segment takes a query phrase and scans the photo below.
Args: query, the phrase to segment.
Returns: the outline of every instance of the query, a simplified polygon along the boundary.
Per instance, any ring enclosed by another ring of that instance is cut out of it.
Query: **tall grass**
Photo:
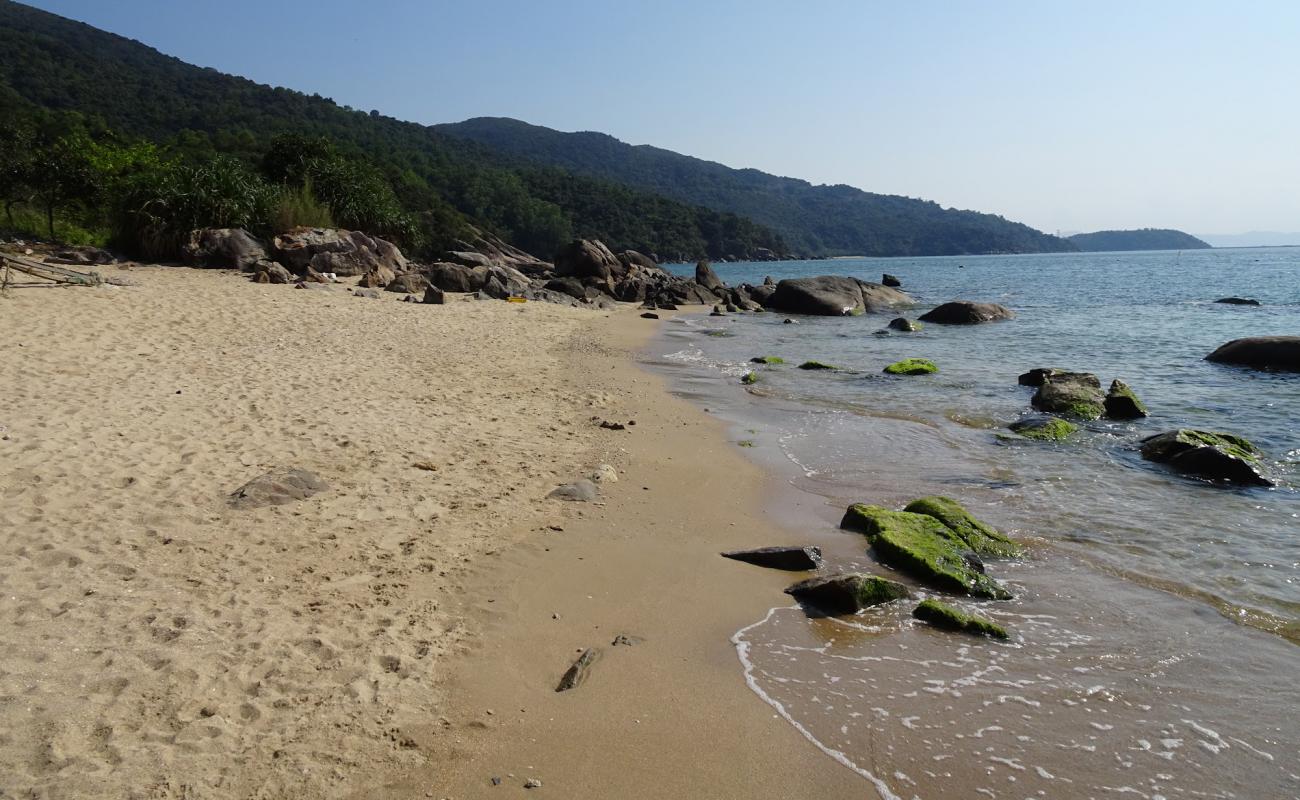
[[[271,234],[281,233],[300,226],[323,228],[336,228],[329,206],[319,200],[314,192],[309,178],[303,185],[296,187],[286,186],[281,189],[274,207],[271,212],[268,222]]]

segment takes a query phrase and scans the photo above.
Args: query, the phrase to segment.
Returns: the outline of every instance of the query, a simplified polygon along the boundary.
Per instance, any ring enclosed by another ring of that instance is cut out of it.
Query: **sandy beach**
[[[473,301],[434,307],[253,283],[227,272],[140,267],[113,271],[128,287],[16,290],[0,302],[0,437],[1,648],[0,797],[466,797],[517,792],[532,777],[551,796],[862,797],[870,788],[812,748],[744,686],[729,637],[789,580],[717,558],[719,549],[786,542],[760,515],[767,477],[739,456],[723,427],[669,394],[630,357],[657,325],[634,314]],[[252,510],[232,508],[228,495],[246,481],[279,466],[316,472],[331,489],[304,501]],[[545,500],[547,491],[606,462],[620,472],[597,505]],[[591,677],[576,690],[557,695],[554,686],[579,649],[600,649]],[[602,419],[637,423],[622,432],[600,429]]]

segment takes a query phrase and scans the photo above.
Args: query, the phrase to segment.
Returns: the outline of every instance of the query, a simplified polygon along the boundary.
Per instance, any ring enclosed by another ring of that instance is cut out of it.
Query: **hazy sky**
[[[478,116],[509,116],[564,130],[595,130],[740,167],[934,200],[941,204],[998,213],[1051,232],[1152,226],[1206,233],[1300,229],[1300,1],[1252,2],[922,2],[707,0],[643,2],[556,0],[445,2],[428,0],[29,0],[30,4],[128,36],[186,61],[332,98],[341,103],[427,124]]]

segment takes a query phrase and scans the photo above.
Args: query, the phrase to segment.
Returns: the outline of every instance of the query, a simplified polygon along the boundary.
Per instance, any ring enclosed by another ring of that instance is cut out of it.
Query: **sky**
[[[714,0],[635,2],[568,0],[368,0],[26,0],[30,4],[143,42],[188,62],[334,99],[341,104],[427,124],[502,115],[566,131],[594,130],[726,164],[996,213],[1049,232],[1163,226],[1205,234],[1300,230],[1300,3],[1294,0],[1081,2],[805,0]]]

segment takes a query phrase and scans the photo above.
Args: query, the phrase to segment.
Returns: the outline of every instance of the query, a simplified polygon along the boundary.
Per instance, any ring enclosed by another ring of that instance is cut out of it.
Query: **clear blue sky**
[[[514,117],[564,130],[595,130],[738,166],[993,212],[1051,231],[1153,226],[1207,233],[1300,229],[1300,1],[1250,2],[926,2],[711,0],[643,2],[560,0],[446,2],[400,0],[31,0],[31,4],[127,36],[193,63],[325,96],[347,105],[428,124],[485,115]]]

